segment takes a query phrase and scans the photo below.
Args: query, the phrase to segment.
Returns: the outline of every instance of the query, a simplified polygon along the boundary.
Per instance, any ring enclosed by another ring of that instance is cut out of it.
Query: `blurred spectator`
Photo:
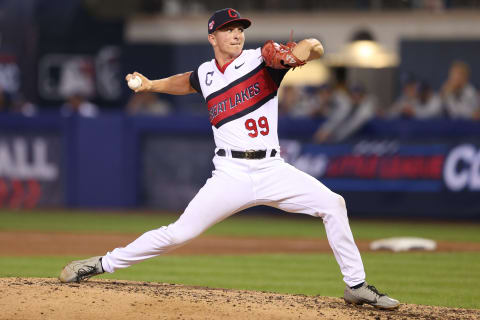
[[[442,116],[442,101],[439,95],[435,93],[429,84],[425,82],[420,82],[417,87],[417,94],[418,96],[417,101],[417,105],[415,106],[414,113],[415,118],[420,119],[424,119],[438,117]]]
[[[312,110],[310,116],[314,118],[326,118],[331,116],[335,113],[336,114],[342,114],[348,112],[350,103],[348,95],[344,91],[340,90],[335,90],[332,86],[328,84],[324,84],[316,89],[313,96],[311,100],[312,105],[311,110]]]
[[[10,108],[11,100],[10,96],[1,86],[0,89],[0,114],[5,114],[9,112],[10,112]]]
[[[388,117],[406,117],[410,118],[414,116],[414,110],[418,100],[417,91],[418,82],[414,77],[409,76],[404,82],[402,89],[402,93],[393,104],[388,113]]]
[[[424,119],[436,117],[441,115],[442,111],[442,102],[440,97],[434,93],[431,87],[425,82],[420,82],[412,78],[405,82],[402,95],[398,98],[391,108],[388,113],[388,117],[398,117]]]
[[[456,61],[451,65],[448,78],[442,87],[441,94],[446,111],[449,117],[455,119],[461,118],[464,119],[473,119],[478,116],[479,110],[479,103],[476,91],[472,84],[469,83],[470,70],[468,65],[465,63],[460,61]]]
[[[31,117],[36,115],[37,113],[37,107],[32,103],[26,99],[24,95],[20,94],[17,94],[14,98],[12,104],[12,108],[11,112],[16,114],[20,114],[27,117]]]
[[[7,95],[3,90],[1,86],[0,88],[0,114],[3,114],[8,112],[9,103]]]
[[[164,100],[159,99],[155,93],[149,92],[145,92],[141,93],[137,93],[132,95],[127,105],[127,113],[131,115],[136,115],[140,114],[147,115],[153,115],[164,116],[171,112],[171,106],[169,102]]]
[[[364,124],[375,116],[377,107],[376,98],[366,92],[366,89],[361,85],[354,85],[350,90],[350,102],[345,110],[341,108],[335,109],[325,122],[321,126],[314,135],[314,141],[318,143],[329,142],[339,142],[349,137],[359,130]]]
[[[299,99],[299,92],[297,87],[289,85],[285,85],[287,86],[282,86],[279,95],[279,115],[288,115],[294,107],[295,105]]]
[[[61,108],[61,114],[64,116],[69,116],[76,115],[84,117],[96,117],[99,112],[97,106],[90,102],[86,100],[82,94],[77,93],[72,95],[68,98],[66,102]]]
[[[310,116],[311,112],[310,103],[309,105],[308,100],[302,88],[298,86],[286,85],[281,87],[279,95],[279,115],[288,115],[294,117],[306,117]]]

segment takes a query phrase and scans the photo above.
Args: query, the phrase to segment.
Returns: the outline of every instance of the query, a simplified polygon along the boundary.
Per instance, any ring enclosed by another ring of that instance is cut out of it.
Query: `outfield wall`
[[[131,117],[118,113],[103,115],[94,119],[74,117],[66,118],[55,115],[45,115],[33,118],[0,116],[0,207],[14,208],[59,207],[143,208],[181,211],[211,174],[214,147],[211,130],[206,116]],[[480,126],[476,122],[443,120],[427,121],[389,121],[375,120],[368,124],[356,138],[341,144],[321,145],[311,144],[310,139],[319,123],[312,120],[282,118],[279,122],[282,155],[288,162],[309,173],[346,198],[352,216],[374,216],[468,218],[480,219]]]

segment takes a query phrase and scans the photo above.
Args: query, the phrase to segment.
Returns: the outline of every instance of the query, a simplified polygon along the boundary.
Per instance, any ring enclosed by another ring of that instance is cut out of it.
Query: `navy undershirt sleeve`
[[[266,68],[269,73],[271,77],[277,85],[278,86],[280,86],[281,82],[283,79],[285,75],[289,70],[290,69],[276,69],[268,67],[266,67]]]
[[[191,86],[199,93],[201,93],[201,88],[199,82],[198,73],[196,68],[190,75],[189,79],[190,81]]]

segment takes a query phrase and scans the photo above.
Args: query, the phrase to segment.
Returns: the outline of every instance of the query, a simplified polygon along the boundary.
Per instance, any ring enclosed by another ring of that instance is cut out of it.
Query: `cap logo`
[[[209,30],[212,30],[214,25],[214,20],[212,20],[209,24]]]
[[[238,17],[238,13],[234,10],[232,9],[228,9],[228,14],[231,18],[235,18]]]

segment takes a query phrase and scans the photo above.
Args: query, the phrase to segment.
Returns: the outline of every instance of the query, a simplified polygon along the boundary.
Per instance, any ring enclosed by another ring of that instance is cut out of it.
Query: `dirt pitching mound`
[[[21,278],[0,278],[0,319],[119,319],[259,319],[265,320],[270,319],[383,319],[387,320],[408,319],[480,319],[480,310],[472,310],[413,305],[401,305],[397,311],[381,311],[368,306],[356,307],[346,305],[341,298],[315,297],[300,295],[286,295],[263,292],[219,289],[167,284],[105,280],[93,280],[79,284],[61,284],[57,279]]]

